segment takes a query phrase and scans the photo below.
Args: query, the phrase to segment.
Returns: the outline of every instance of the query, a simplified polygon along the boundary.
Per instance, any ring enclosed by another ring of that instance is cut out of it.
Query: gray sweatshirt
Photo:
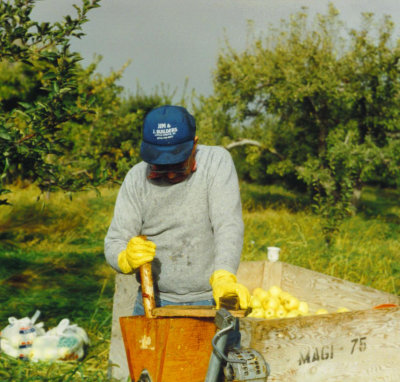
[[[197,170],[181,183],[171,184],[161,179],[151,180],[147,178],[149,166],[146,162],[140,162],[129,171],[120,189],[116,202],[113,218],[105,239],[105,254],[107,262],[117,271],[121,272],[118,266],[118,254],[125,249],[130,238],[139,235],[145,235],[157,245],[155,258],[152,264],[153,278],[157,292],[162,299],[174,302],[193,302],[213,298],[209,278],[215,270],[224,269],[236,274],[242,250],[244,228],[237,174],[231,157],[228,151],[220,147],[199,145],[196,154]]]

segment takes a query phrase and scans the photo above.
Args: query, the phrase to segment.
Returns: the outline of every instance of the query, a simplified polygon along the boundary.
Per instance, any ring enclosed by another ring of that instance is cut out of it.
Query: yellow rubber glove
[[[146,240],[146,236],[136,236],[131,239],[128,243],[126,249],[122,251],[118,256],[118,263],[119,267],[123,273],[130,273],[144,264],[152,261],[155,255],[156,245],[152,241]]]
[[[244,285],[237,283],[237,279],[235,275],[228,271],[224,270],[216,270],[211,276],[209,280],[213,290],[213,296],[216,303],[216,308],[219,309],[220,305],[219,301],[220,297],[234,295],[238,296],[241,309],[247,309],[250,299],[250,294],[248,290]]]

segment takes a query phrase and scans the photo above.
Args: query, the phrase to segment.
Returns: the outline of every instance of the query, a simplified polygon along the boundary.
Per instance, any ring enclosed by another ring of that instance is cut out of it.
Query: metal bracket
[[[220,329],[213,338],[212,341],[213,350],[217,353],[217,355],[221,358],[226,362],[232,363],[246,363],[246,361],[238,359],[231,359],[225,356],[223,352],[224,348],[220,350],[217,344],[220,338],[224,336],[228,332],[235,329],[236,322],[236,318],[231,315],[226,309],[222,308],[217,311],[215,318],[215,323],[218,329]]]

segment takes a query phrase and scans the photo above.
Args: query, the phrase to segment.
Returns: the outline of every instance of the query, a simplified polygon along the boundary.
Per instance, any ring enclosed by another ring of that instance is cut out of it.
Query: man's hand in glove
[[[212,287],[214,300],[216,301],[216,308],[219,309],[220,305],[219,299],[222,297],[235,295],[238,296],[241,309],[247,309],[249,302],[250,298],[250,294],[247,288],[243,285],[236,282],[237,280],[235,275],[225,270],[217,270],[211,275],[210,279],[210,283]]]
[[[136,236],[131,239],[128,243],[126,249],[121,252],[118,256],[118,264],[120,268],[123,273],[130,273],[144,264],[152,261],[155,255],[156,244],[151,241],[147,240],[145,236]]]

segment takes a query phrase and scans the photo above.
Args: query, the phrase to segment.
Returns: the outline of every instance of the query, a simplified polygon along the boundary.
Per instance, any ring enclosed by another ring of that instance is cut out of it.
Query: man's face
[[[173,184],[179,183],[187,178],[190,174],[196,170],[196,163],[195,159],[196,145],[197,139],[196,141],[191,154],[188,159],[183,162],[175,164],[163,165],[156,165],[150,164],[150,170],[149,179],[164,179]]]
[[[171,183],[178,183],[182,181],[187,178],[190,173],[189,164],[187,159],[186,161],[181,163],[169,165],[150,165],[150,178],[155,179],[159,179],[161,178],[166,180]]]

